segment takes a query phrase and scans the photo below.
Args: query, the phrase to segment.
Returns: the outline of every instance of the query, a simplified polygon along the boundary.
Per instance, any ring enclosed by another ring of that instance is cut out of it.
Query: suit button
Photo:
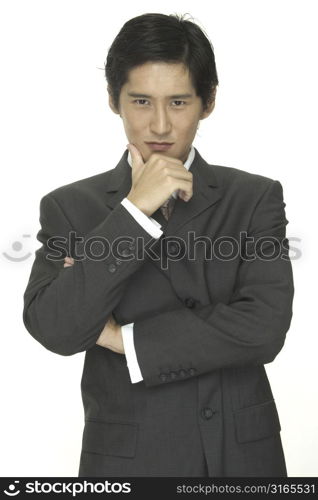
[[[189,372],[190,375],[194,375],[195,374],[197,370],[195,368],[191,368],[190,367]]]
[[[201,410],[201,414],[202,418],[206,419],[207,420],[211,418],[216,412],[211,409],[212,408],[206,407]]]
[[[182,369],[180,371],[179,369],[179,374],[181,377],[185,377],[187,374],[186,370]]]
[[[163,382],[167,380],[168,376],[167,378],[167,374],[163,373],[162,372],[159,376],[159,377]]]
[[[178,245],[173,243],[172,242],[169,246],[169,254],[174,255],[176,255],[178,253],[179,249]]]
[[[127,256],[131,254],[130,250],[128,249],[130,248],[124,248],[122,252],[121,253],[122,256]]]
[[[111,263],[108,267],[108,270],[112,273],[116,271],[116,267],[115,264]]]
[[[186,307],[191,308],[193,308],[195,305],[195,300],[191,297],[189,297],[185,299],[185,303]]]
[[[170,378],[174,380],[175,379],[177,378],[177,373],[173,371],[171,371],[170,374]]]
[[[122,261],[117,259],[115,262],[116,262],[116,265],[121,265],[122,263]]]

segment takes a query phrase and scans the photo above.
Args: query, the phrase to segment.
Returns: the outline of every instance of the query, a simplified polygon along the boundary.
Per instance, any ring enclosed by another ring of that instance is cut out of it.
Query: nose
[[[163,137],[169,134],[171,130],[171,122],[167,110],[162,106],[158,106],[153,112],[151,119],[150,129],[153,134],[158,136]]]

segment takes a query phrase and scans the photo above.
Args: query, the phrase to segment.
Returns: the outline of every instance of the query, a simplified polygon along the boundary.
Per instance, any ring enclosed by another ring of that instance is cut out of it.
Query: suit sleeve
[[[122,297],[128,279],[143,265],[145,257],[143,245],[151,244],[155,239],[136,220],[120,202],[105,219],[87,234],[80,236],[81,240],[75,243],[71,233],[78,237],[58,202],[50,192],[42,198],[40,204],[40,218],[41,228],[36,236],[42,245],[36,252],[29,279],[24,295],[23,322],[29,333],[46,348],[61,355],[71,355],[88,349],[94,346],[108,318]],[[64,259],[67,255],[74,258],[74,265],[64,268]]]
[[[294,292],[292,269],[289,257],[289,244],[285,234],[287,222],[285,215],[282,186],[278,181],[272,181],[260,197],[257,203],[250,221],[248,235],[254,237],[254,254],[250,247],[247,254],[255,258],[241,258],[235,287],[229,304],[220,302],[201,306],[191,309],[183,307],[134,322],[134,343],[138,361],[145,385],[149,387],[181,380],[206,373],[213,370],[239,365],[251,365],[264,364],[272,362],[283,346],[292,316],[292,304]]]

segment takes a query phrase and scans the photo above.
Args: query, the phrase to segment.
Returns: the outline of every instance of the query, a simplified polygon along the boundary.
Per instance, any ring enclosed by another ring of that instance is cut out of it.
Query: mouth
[[[153,150],[166,150],[170,148],[173,144],[174,143],[160,142],[146,142],[147,145]]]

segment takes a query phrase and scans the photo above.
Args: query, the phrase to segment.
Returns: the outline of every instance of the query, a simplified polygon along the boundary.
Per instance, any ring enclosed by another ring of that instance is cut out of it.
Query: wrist
[[[152,214],[139,202],[141,201],[136,200],[136,199],[133,195],[129,193],[126,197],[133,205],[145,214],[145,215],[149,217]]]

